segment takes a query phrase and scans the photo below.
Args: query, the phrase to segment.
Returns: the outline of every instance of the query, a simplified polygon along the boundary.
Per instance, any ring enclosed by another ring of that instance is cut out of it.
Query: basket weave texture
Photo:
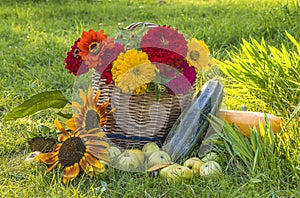
[[[102,103],[109,100],[112,102],[108,108],[109,109],[115,108],[116,109],[112,114],[108,115],[108,121],[104,128],[104,130],[108,139],[117,146],[123,148],[140,148],[148,142],[155,142],[159,145],[161,145],[168,134],[175,121],[176,121],[183,110],[191,102],[193,94],[193,90],[186,94],[181,94],[173,95],[166,93],[162,93],[157,101],[156,94],[153,90],[142,95],[134,95],[122,92],[121,90],[111,83],[107,85],[104,78],[103,80],[98,72],[93,73],[92,86],[95,94],[99,89],[101,92],[98,103]],[[141,23],[134,23],[127,27],[127,29],[133,29]],[[149,24],[145,26],[154,26],[154,24]]]

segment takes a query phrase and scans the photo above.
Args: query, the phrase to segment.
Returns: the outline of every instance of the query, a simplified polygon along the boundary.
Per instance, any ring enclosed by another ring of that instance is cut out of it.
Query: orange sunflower
[[[92,178],[94,172],[100,173],[105,171],[105,166],[98,160],[101,160],[105,162],[109,162],[108,153],[107,149],[110,145],[103,139],[104,133],[97,128],[88,131],[82,130],[77,130],[72,133],[68,133],[61,125],[58,120],[55,120],[55,125],[62,133],[58,138],[59,143],[55,146],[52,152],[46,153],[42,153],[33,159],[37,162],[42,162],[50,166],[48,169],[49,171],[53,169],[58,165],[58,168],[65,167],[63,174],[63,183],[70,181],[77,177],[81,170],[82,170],[86,173]]]
[[[100,90],[98,90],[98,91],[94,97],[93,96],[93,91],[91,87],[89,87],[87,96],[83,91],[84,90],[79,89],[81,100],[82,98],[82,105],[76,102],[71,103],[78,111],[78,113],[75,113],[72,118],[68,119],[66,123],[68,128],[74,131],[75,130],[80,128],[85,130],[88,131],[91,129],[95,128],[99,128],[100,126],[104,126],[107,122],[107,116],[115,110],[113,109],[107,112],[107,108],[110,102],[110,101],[102,103],[103,104],[98,105],[98,99],[100,95]]]
[[[96,54],[101,50],[102,46],[101,42],[108,38],[106,34],[104,34],[104,30],[100,30],[99,32],[96,32],[92,29],[87,32],[83,32],[80,40],[77,45],[78,47],[81,51],[79,54],[82,58],[84,60],[89,53],[94,53]]]

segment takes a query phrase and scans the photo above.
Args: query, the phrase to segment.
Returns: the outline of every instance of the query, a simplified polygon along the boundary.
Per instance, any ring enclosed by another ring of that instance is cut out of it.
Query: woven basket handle
[[[131,31],[140,26],[144,26],[152,28],[153,27],[157,27],[157,25],[153,23],[145,22],[135,22],[137,23],[133,23],[124,28],[124,30],[129,30]],[[121,33],[120,31],[116,38],[118,39],[122,37]]]
[[[131,31],[135,29],[137,27],[141,25],[143,26],[152,27],[156,27],[157,25],[153,23],[145,22],[135,22],[137,23],[133,23],[124,28],[125,29],[131,30]]]

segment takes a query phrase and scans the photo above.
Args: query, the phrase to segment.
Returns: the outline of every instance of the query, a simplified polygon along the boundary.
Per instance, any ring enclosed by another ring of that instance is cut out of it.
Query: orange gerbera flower
[[[89,53],[94,53],[96,54],[101,50],[102,46],[101,42],[108,38],[106,34],[104,34],[104,30],[100,30],[99,32],[96,32],[92,29],[87,32],[83,32],[80,41],[77,45],[78,47],[81,51],[79,54],[82,58],[84,60]]]
[[[107,112],[107,108],[110,102],[105,102],[99,105],[97,103],[101,92],[98,89],[98,91],[94,97],[93,96],[93,91],[91,87],[89,87],[87,96],[83,91],[84,90],[79,89],[81,99],[83,104],[82,105],[76,102],[71,103],[78,111],[78,113],[75,113],[72,118],[68,119],[66,123],[68,128],[72,130],[75,130],[81,128],[88,131],[89,130],[95,128],[99,128],[100,126],[104,126],[107,122],[107,116],[115,110],[113,109]]]
[[[88,131],[82,130],[81,131],[77,130],[71,134],[66,131],[59,122],[58,120],[55,120],[55,125],[62,133],[58,138],[59,143],[55,146],[52,152],[46,153],[42,153],[33,159],[37,162],[42,162],[50,166],[48,169],[49,171],[53,169],[57,166],[59,168],[63,166],[65,168],[63,172],[63,183],[70,181],[77,177],[81,170],[85,171],[91,178],[94,172],[100,173],[105,171],[105,165],[98,160],[101,160],[105,162],[109,162],[108,153],[107,149],[109,145],[103,138],[105,133],[100,132],[99,128],[92,129]]]

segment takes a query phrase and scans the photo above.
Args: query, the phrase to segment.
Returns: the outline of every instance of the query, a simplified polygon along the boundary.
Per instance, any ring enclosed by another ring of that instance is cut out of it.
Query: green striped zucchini
[[[211,114],[216,115],[220,108],[222,102],[223,92],[223,85],[215,79],[213,79],[206,82],[203,86],[200,91],[195,97],[192,102],[182,113],[174,124],[164,142],[162,149],[169,153],[173,161],[177,161],[185,156],[191,152],[195,146],[200,144],[204,137],[208,128],[209,124],[209,115]]]

